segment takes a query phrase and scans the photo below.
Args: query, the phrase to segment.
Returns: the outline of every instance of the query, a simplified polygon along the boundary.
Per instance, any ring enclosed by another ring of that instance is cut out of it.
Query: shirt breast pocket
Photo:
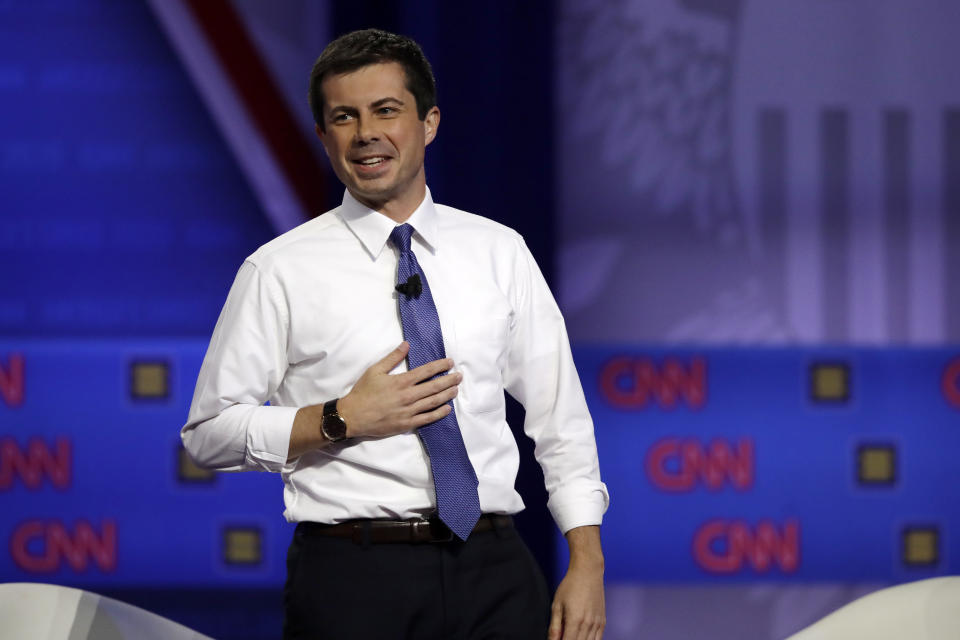
[[[470,413],[485,413],[501,409],[504,403],[502,373],[508,341],[510,321],[509,317],[490,316],[479,313],[471,318],[462,318],[457,322],[458,346],[458,360],[455,366],[463,373],[464,379],[459,392],[459,404]]]

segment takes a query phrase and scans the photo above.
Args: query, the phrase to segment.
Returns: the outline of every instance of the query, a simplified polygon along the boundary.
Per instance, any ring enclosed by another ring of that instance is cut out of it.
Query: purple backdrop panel
[[[609,2],[564,0],[558,15],[558,178],[561,226],[559,260],[561,299],[574,340],[764,344],[802,343],[933,344],[960,340],[960,288],[950,285],[960,274],[960,88],[959,4],[945,1],[856,0],[845,2],[794,2],[790,0],[624,0]]]

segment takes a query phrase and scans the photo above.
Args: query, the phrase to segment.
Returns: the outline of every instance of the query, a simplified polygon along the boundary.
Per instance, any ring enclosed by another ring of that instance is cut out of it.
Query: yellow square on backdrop
[[[903,564],[915,566],[921,565],[926,566],[938,564],[939,556],[939,537],[937,528],[932,527],[928,528],[907,528],[903,534]]]
[[[896,476],[896,452],[894,446],[884,445],[863,445],[858,450],[858,481],[863,484],[891,484],[895,482]]]
[[[811,387],[813,400],[821,402],[844,402],[850,398],[850,381],[849,368],[846,364],[838,363],[819,363],[813,365],[811,371]]]
[[[237,528],[227,528],[224,532],[224,541],[223,553],[224,561],[230,564],[242,564],[247,565],[260,564],[262,557],[262,537],[259,529],[253,528],[235,527]]]
[[[201,482],[212,482],[216,477],[215,472],[198,466],[182,446],[178,446],[177,459],[177,476],[179,481],[192,483]]]
[[[131,366],[131,396],[136,399],[161,399],[169,396],[169,365],[165,362],[134,362]]]

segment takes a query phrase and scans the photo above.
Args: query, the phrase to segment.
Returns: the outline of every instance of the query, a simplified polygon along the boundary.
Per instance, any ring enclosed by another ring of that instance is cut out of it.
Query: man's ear
[[[315,132],[323,147],[325,153],[329,158],[329,152],[326,144],[327,134],[321,129],[319,125],[315,123]]]
[[[428,111],[423,121],[425,134],[425,146],[430,144],[436,136],[440,120],[440,110],[435,106]]]

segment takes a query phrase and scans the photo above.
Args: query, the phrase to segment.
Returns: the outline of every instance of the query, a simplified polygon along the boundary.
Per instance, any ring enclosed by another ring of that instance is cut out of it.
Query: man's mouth
[[[352,161],[356,164],[366,167],[374,167],[383,164],[389,158],[382,156],[375,156],[373,157],[364,158]]]

